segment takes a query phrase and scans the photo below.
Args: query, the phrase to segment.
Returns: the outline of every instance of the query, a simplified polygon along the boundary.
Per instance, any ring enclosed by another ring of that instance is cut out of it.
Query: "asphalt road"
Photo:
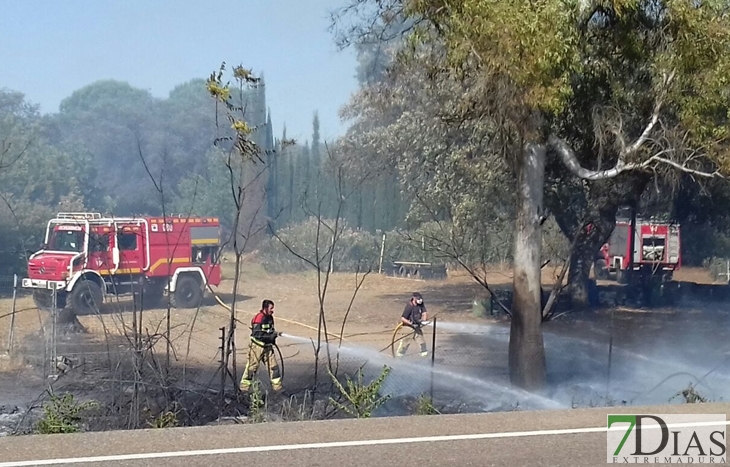
[[[606,415],[610,413],[701,413],[726,414],[730,420],[730,404],[693,404],[646,407],[517,412],[487,414],[382,418],[366,420],[344,420],[280,423],[89,433],[66,435],[10,437],[0,439],[0,467],[14,467],[35,465],[140,466],[305,466],[390,466],[407,467],[446,466],[550,466],[606,466]]]

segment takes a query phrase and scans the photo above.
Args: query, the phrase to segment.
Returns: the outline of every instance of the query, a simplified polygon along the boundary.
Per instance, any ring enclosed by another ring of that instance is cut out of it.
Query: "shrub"
[[[311,218],[302,223],[282,228],[277,231],[278,238],[273,237],[264,242],[258,252],[258,257],[266,271],[270,273],[282,273],[299,272],[314,269],[308,262],[298,257],[292,251],[299,255],[316,264],[318,255],[321,268],[327,269],[329,258],[327,254],[332,243],[332,232],[326,228],[319,225],[317,218]],[[340,225],[341,232],[335,248],[333,260],[335,271],[348,271],[365,270],[377,264],[379,253],[379,244],[375,236],[368,232],[352,229],[343,221]],[[330,225],[334,225],[334,221],[323,221]]]
[[[395,261],[420,261],[438,264],[453,264],[455,252],[465,264],[482,265],[507,262],[511,259],[514,227],[511,220],[497,220],[487,225],[456,226],[447,222],[428,222],[413,230],[396,230],[387,232],[383,260],[383,268]],[[319,226],[316,218],[310,218],[304,222],[279,229],[276,237],[269,238],[259,249],[257,257],[268,273],[296,273],[314,268],[297,254],[316,264],[318,246],[321,269],[327,269],[328,255],[333,233],[325,227]],[[383,232],[379,231],[374,234],[366,231],[353,229],[342,220],[340,224],[341,232],[334,253],[334,270],[351,272],[378,267]],[[545,225],[543,256],[554,261],[567,258],[569,244],[551,218]],[[326,224],[332,226],[335,222],[327,219]]]
[[[364,381],[363,370],[362,366],[358,371],[356,380],[346,377],[346,384],[344,387],[337,378],[330,372],[329,374],[335,386],[344,400],[344,404],[337,401],[333,398],[330,398],[330,402],[334,405],[337,410],[345,413],[356,418],[369,418],[375,410],[387,401],[391,396],[381,396],[381,390],[384,383],[391,370],[388,366],[384,366],[380,375],[368,385]]]
[[[434,405],[432,399],[424,394],[419,396],[416,402],[415,413],[417,415],[440,415],[441,413]]]
[[[83,413],[97,406],[96,402],[92,401],[82,402],[77,401],[71,393],[66,393],[59,397],[51,392],[49,402],[45,403],[43,407],[44,415],[36,424],[36,431],[40,434],[48,434],[71,433],[78,432],[83,418]]]
[[[673,396],[669,401],[670,402],[676,398],[680,398],[684,400],[686,404],[705,403],[709,401],[696,390],[696,386],[694,386],[690,383],[687,388],[684,389]]]

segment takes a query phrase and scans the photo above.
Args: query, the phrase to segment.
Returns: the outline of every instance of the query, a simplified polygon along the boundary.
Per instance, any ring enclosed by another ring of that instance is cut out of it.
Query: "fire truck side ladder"
[[[101,219],[101,213],[83,212],[59,212],[56,217],[57,219],[74,220],[90,220]]]

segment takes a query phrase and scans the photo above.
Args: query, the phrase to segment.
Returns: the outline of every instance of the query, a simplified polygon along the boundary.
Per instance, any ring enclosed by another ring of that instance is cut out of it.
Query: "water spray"
[[[504,327],[496,324],[481,324],[462,322],[449,322],[439,321],[439,329],[445,330],[458,333],[471,334],[487,334],[492,336],[490,337],[496,337],[495,334],[501,334],[505,329]]]
[[[336,351],[380,362],[387,365],[400,368],[407,371],[422,373],[423,367],[414,363],[385,357],[382,352],[390,348],[395,352],[395,343],[406,337],[410,337],[411,333],[396,339],[398,331],[405,325],[400,323],[394,329],[392,343],[380,351],[363,346],[356,346],[349,344],[344,345],[324,342],[324,344]],[[517,389],[507,387],[500,384],[461,374],[432,366],[430,372],[471,385],[485,389],[499,391],[539,402],[543,406],[563,409],[564,405],[548,398]],[[286,333],[279,333],[279,336],[301,343],[311,343],[311,339]],[[319,332],[318,328],[302,323],[277,316],[277,320]],[[216,293],[211,289],[212,294],[220,305],[230,312],[232,308],[224,303]],[[430,320],[424,320],[421,327],[432,326],[434,318],[440,313],[436,313]],[[283,376],[283,359],[279,347],[275,345],[277,355],[280,360]],[[345,341],[345,337],[334,333],[326,332],[328,336]],[[480,325],[472,325],[476,330],[485,327]],[[446,325],[448,329],[451,323],[439,323],[440,326]],[[492,328],[485,331],[476,333],[492,333]]]

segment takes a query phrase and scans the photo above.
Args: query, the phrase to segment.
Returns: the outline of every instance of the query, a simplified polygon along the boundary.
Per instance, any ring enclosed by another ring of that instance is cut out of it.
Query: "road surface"
[[[433,466],[544,466],[549,467],[606,466],[606,414],[614,413],[709,413],[730,415],[730,404],[713,403],[646,407],[516,412],[482,414],[379,418],[375,419],[277,423],[89,433],[62,435],[10,437],[0,439],[0,467],[48,465],[192,467],[203,466],[348,466],[353,467],[376,466],[420,467]]]

